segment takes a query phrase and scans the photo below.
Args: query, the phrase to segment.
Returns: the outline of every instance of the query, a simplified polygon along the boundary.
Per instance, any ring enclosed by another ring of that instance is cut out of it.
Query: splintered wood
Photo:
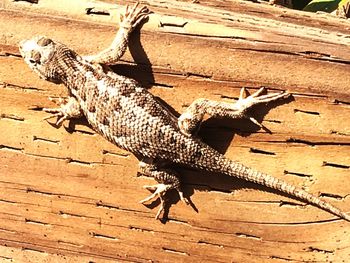
[[[141,186],[150,183],[150,179],[136,176],[138,163],[135,157],[106,141],[89,127],[84,119],[65,123],[60,129],[43,119],[47,114],[40,110],[44,107],[56,107],[48,98],[67,96],[65,87],[42,80],[27,67],[20,56],[17,47],[19,41],[39,34],[48,36],[66,44],[81,54],[92,54],[108,46],[115,35],[119,7],[113,4],[76,1],[71,6],[45,0],[35,3],[20,1],[1,3],[0,20],[2,27],[0,42],[0,246],[0,262],[111,262],[116,261],[153,262],[347,262],[350,257],[350,223],[339,219],[319,209],[269,189],[226,176],[179,168],[186,196],[190,197],[192,205],[188,207],[178,200],[175,193],[169,196],[173,204],[164,214],[169,218],[166,222],[155,221],[157,201],[146,207],[137,202],[149,194]],[[244,1],[220,1],[209,0],[196,3],[176,1],[151,1],[147,3],[154,13],[139,33],[133,33],[128,52],[122,62],[113,70],[136,79],[167,103],[172,111],[180,113],[198,97],[233,102],[243,85],[253,92],[264,85],[272,92],[288,90],[294,98],[259,107],[251,113],[273,133],[263,130],[246,120],[208,119],[199,134],[203,140],[230,158],[304,188],[346,211],[350,211],[350,123],[350,84],[349,21],[328,16],[301,12]]]

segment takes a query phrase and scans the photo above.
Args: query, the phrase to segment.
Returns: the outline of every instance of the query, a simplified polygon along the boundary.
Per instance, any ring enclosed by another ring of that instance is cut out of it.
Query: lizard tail
[[[284,181],[263,173],[257,171],[234,161],[228,159],[223,156],[221,158],[217,159],[218,163],[217,163],[221,168],[218,172],[219,172],[235,177],[271,188],[290,195],[320,208],[333,214],[350,222],[350,215],[346,214],[336,207],[327,202],[326,202],[302,189],[294,186]]]

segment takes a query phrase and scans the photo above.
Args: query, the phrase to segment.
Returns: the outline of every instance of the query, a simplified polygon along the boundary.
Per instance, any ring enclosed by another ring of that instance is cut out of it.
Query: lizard
[[[195,135],[205,115],[220,118],[246,118],[263,127],[260,123],[246,112],[256,104],[264,104],[284,98],[290,95],[287,91],[265,94],[263,87],[249,96],[245,96],[246,90],[242,88],[238,100],[234,103],[222,102],[201,98],[194,101],[178,118],[146,89],[133,79],[117,74],[111,70],[109,66],[117,63],[126,51],[130,34],[134,29],[148,18],[151,12],[146,6],[140,7],[137,2],[133,7],[126,6],[125,11],[120,14],[120,27],[111,45],[96,55],[86,56],[81,56],[65,45],[45,36],[38,36],[19,42],[19,49],[22,56],[29,67],[43,79],[66,86],[69,94],[68,100],[61,103],[59,108],[43,108],[44,112],[51,113],[47,118],[57,117],[57,128],[66,120],[85,116],[88,122],[95,131],[117,146],[134,154],[138,160],[141,173],[146,176],[154,178],[158,184],[143,186],[154,193],[139,202],[144,203],[159,197],[160,207],[155,217],[159,219],[165,207],[165,194],[173,188],[177,191],[181,200],[188,204],[190,200],[183,195],[179,174],[167,165],[172,164],[184,165],[193,168],[215,173],[224,174],[268,187],[304,201],[349,221],[350,216],[336,207],[314,195],[285,181],[255,170],[228,158],[206,144]]]

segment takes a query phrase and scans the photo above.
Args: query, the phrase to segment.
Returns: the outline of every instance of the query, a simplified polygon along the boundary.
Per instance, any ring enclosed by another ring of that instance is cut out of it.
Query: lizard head
[[[55,52],[55,43],[51,39],[41,36],[37,36],[32,39],[21,41],[19,45],[19,49],[22,56],[31,69],[37,73],[41,78],[47,79],[48,77],[46,73],[47,64],[49,63]]]
[[[57,73],[55,67],[55,58],[57,55],[60,45],[64,45],[55,42],[49,38],[42,36],[36,36],[31,39],[21,41],[19,45],[19,50],[21,54],[25,61],[33,71],[37,73],[41,78],[54,82],[60,82],[57,77]]]

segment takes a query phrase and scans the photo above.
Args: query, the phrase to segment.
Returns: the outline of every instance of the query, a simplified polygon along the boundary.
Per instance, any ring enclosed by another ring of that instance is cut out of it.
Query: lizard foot
[[[164,211],[165,207],[165,199],[164,197],[167,191],[174,188],[178,191],[180,198],[181,201],[188,205],[189,201],[183,196],[183,192],[176,187],[175,188],[173,184],[169,184],[159,183],[161,184],[151,185],[145,185],[143,188],[147,189],[151,191],[154,191],[151,195],[140,201],[143,204],[157,197],[159,198],[161,203],[158,211],[155,217],[157,219],[159,219],[161,213]]]
[[[182,201],[186,204],[189,204],[189,201],[183,196],[183,192],[181,190],[179,177],[174,171],[167,169],[161,168],[157,165],[141,161],[139,164],[139,172],[144,175],[148,177],[152,177],[159,183],[155,185],[148,185],[144,186],[144,188],[154,192],[151,195],[140,201],[143,204],[155,198],[159,198],[161,203],[158,211],[155,218],[159,219],[160,215],[164,210],[166,206],[165,194],[171,189],[175,189],[178,193],[181,201]]]
[[[60,126],[63,122],[65,120],[72,118],[78,118],[82,116],[82,112],[79,104],[74,97],[70,97],[67,102],[67,100],[63,98],[59,98],[57,102],[56,99],[51,98],[49,99],[62,107],[58,108],[43,108],[42,110],[48,113],[50,113],[53,115],[44,118],[44,121],[45,120],[57,117],[57,120],[55,124],[56,126]]]
[[[245,87],[243,87],[240,92],[240,95],[238,101],[237,100],[236,105],[240,110],[240,111],[244,112],[243,116],[247,118],[255,124],[262,128],[266,129],[265,127],[254,118],[246,115],[245,113],[248,108],[250,108],[255,105],[263,103],[266,103],[278,100],[278,99],[283,98],[289,96],[289,93],[284,91],[277,93],[273,93],[264,95],[260,95],[264,92],[265,92],[265,88],[263,87],[254,93],[246,97],[247,92]]]
[[[131,30],[134,28],[143,20],[150,14],[150,12],[146,5],[142,7],[143,8],[138,9],[139,3],[137,2],[131,9],[127,4],[126,9],[124,14],[120,13],[120,22],[121,20],[120,26]]]
[[[261,94],[265,91],[265,87],[260,89],[251,95],[246,96],[246,88],[241,88],[239,99],[233,103],[215,101],[203,98],[200,98],[194,101],[178,119],[178,125],[183,134],[190,136],[196,133],[198,130],[205,114],[215,117],[226,117],[234,119],[243,118],[248,119],[262,128],[268,131],[269,130],[252,117],[248,115],[248,110],[253,106],[259,104],[266,103],[280,99],[289,95],[287,92],[274,93],[263,95]]]

